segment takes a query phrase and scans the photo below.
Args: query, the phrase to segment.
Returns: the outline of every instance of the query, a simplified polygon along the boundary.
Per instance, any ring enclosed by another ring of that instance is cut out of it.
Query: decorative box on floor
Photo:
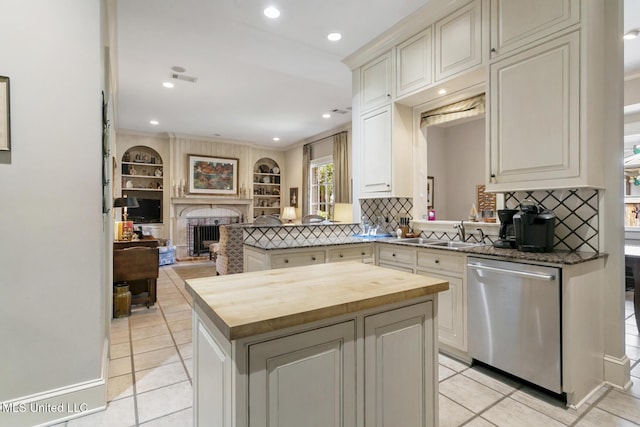
[[[167,246],[159,246],[159,265],[161,266],[165,265],[174,264],[176,260],[175,256],[176,246],[171,246],[168,242]]]

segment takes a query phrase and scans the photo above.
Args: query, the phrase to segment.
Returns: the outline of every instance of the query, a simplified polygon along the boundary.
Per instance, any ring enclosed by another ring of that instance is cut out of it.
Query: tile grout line
[[[170,335],[180,359],[181,362],[191,386],[193,386],[193,381],[185,363],[184,358],[181,352],[175,339],[174,334],[170,327],[169,328],[169,323],[166,318],[164,310],[161,304],[159,304],[160,310]],[[176,289],[180,291],[176,284],[171,276],[167,273],[168,278]],[[191,306],[188,302],[183,295],[183,299]],[[172,267],[169,266],[173,272],[174,271]]]
[[[131,322],[129,317],[127,320],[129,335],[130,356],[131,368],[132,390],[133,394],[132,393],[134,408],[134,416],[135,426],[138,427],[139,425],[139,418],[137,397],[137,393],[135,369],[133,343]]]

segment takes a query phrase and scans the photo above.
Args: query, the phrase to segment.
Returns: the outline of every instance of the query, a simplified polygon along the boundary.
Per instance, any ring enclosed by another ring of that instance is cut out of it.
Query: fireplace
[[[172,198],[172,229],[171,236],[176,247],[176,256],[177,260],[208,255],[210,244],[219,240],[219,226],[223,225],[243,222],[248,216],[251,199],[196,196],[187,196],[180,198]]]
[[[218,242],[220,233],[219,230],[220,225],[239,223],[239,216],[232,217],[213,217],[191,218],[187,219],[187,239],[189,250],[189,256],[196,257],[205,254],[209,254],[209,248],[210,244]]]

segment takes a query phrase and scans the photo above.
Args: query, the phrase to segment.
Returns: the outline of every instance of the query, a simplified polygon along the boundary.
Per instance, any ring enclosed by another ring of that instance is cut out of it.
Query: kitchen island
[[[344,262],[188,280],[186,287],[193,298],[194,394],[194,426],[333,426],[398,425],[429,426],[437,424],[437,293],[448,289],[447,281],[354,262]]]

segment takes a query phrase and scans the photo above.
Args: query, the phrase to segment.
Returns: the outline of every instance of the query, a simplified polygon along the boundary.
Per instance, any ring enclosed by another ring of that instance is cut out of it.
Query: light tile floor
[[[184,288],[184,283],[170,265],[161,268],[158,284],[158,303],[152,308],[134,308],[131,317],[112,320],[111,359],[108,384],[108,408],[104,411],[66,422],[59,426],[109,426],[192,426],[192,367],[191,300]],[[591,400],[576,411],[566,408],[557,401],[521,383],[479,367],[472,367],[440,354],[439,380],[440,394],[439,407],[441,427],[460,426],[478,427],[489,426],[599,426],[640,426],[640,339],[633,315],[632,293],[627,293],[626,310],[626,336],[627,354],[631,360],[633,388],[625,392],[604,386]]]

